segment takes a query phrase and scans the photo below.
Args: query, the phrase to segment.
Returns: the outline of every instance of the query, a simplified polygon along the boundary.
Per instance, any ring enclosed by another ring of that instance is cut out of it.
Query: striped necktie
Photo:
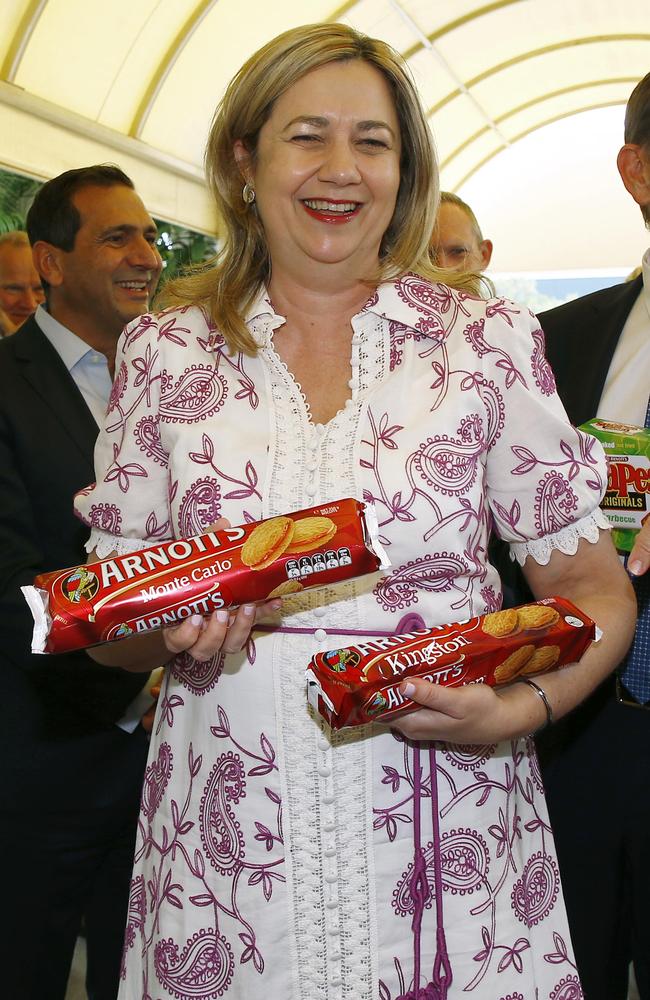
[[[638,603],[638,615],[636,631],[633,643],[621,667],[620,676],[622,682],[632,696],[641,704],[650,703],[650,569],[642,577],[632,577]],[[644,427],[650,427],[650,399],[649,397]]]

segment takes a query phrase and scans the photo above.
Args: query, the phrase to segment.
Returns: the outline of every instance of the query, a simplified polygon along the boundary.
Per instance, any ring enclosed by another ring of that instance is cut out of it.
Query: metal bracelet
[[[520,680],[534,690],[543,702],[547,714],[546,722],[534,732],[540,732],[553,723],[554,719],[553,710],[547,695],[545,691],[533,680],[526,678],[520,678]]]

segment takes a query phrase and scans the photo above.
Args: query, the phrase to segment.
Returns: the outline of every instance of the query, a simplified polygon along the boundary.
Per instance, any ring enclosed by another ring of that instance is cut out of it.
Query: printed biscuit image
[[[244,544],[241,551],[241,559],[242,563],[254,570],[261,570],[270,565],[285,552],[292,539],[294,533],[295,523],[291,518],[284,516],[278,516],[260,524],[254,529]]]
[[[272,590],[268,595],[267,600],[278,597],[288,596],[299,592],[304,589],[303,584],[297,580],[286,580],[281,583]]]
[[[495,669],[494,678],[496,684],[505,684],[518,675],[530,660],[535,651],[535,647],[531,644],[520,647],[512,653]]]
[[[536,605],[526,605],[519,608],[517,612],[519,628],[527,630],[532,630],[544,628],[548,628],[556,624],[559,618],[559,613],[553,608],[548,606],[534,604]]]
[[[560,647],[556,645],[538,647],[520,672],[521,676],[534,674],[547,671],[558,662],[560,654]]]
[[[510,635],[517,630],[519,623],[516,609],[514,608],[486,614],[483,619],[482,628],[485,633],[494,637],[498,638]]]
[[[295,522],[295,531],[286,552],[294,554],[310,551],[327,543],[336,533],[336,525],[330,518],[323,516],[310,516]]]

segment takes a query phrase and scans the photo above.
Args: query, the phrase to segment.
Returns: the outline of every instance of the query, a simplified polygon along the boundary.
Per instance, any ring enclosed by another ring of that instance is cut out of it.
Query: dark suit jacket
[[[33,621],[19,586],[31,583],[37,572],[75,565],[85,561],[84,543],[89,531],[72,513],[73,494],[94,480],[93,451],[98,428],[85,402],[59,356],[32,317],[13,336],[0,340],[0,687],[2,718],[0,722],[0,773],[18,785],[42,769],[52,782],[57,766],[64,772],[67,763],[76,757],[79,769],[84,767],[82,744],[89,753],[94,734],[120,733],[113,724],[146,681],[146,676],[98,666],[83,651],[55,656],[30,654]]]
[[[627,318],[642,288],[642,276],[638,276],[635,280],[604,289],[539,314],[538,318],[546,336],[546,355],[555,373],[558,392],[572,423],[578,425],[598,415],[608,416],[599,412],[600,400],[612,358]]]

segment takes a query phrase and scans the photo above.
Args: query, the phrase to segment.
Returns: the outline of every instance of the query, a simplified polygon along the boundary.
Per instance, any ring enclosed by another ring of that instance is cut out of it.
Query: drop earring
[[[247,182],[246,182],[243,188],[242,192],[242,196],[244,203],[248,205],[252,204],[255,200],[256,196],[254,188]]]

